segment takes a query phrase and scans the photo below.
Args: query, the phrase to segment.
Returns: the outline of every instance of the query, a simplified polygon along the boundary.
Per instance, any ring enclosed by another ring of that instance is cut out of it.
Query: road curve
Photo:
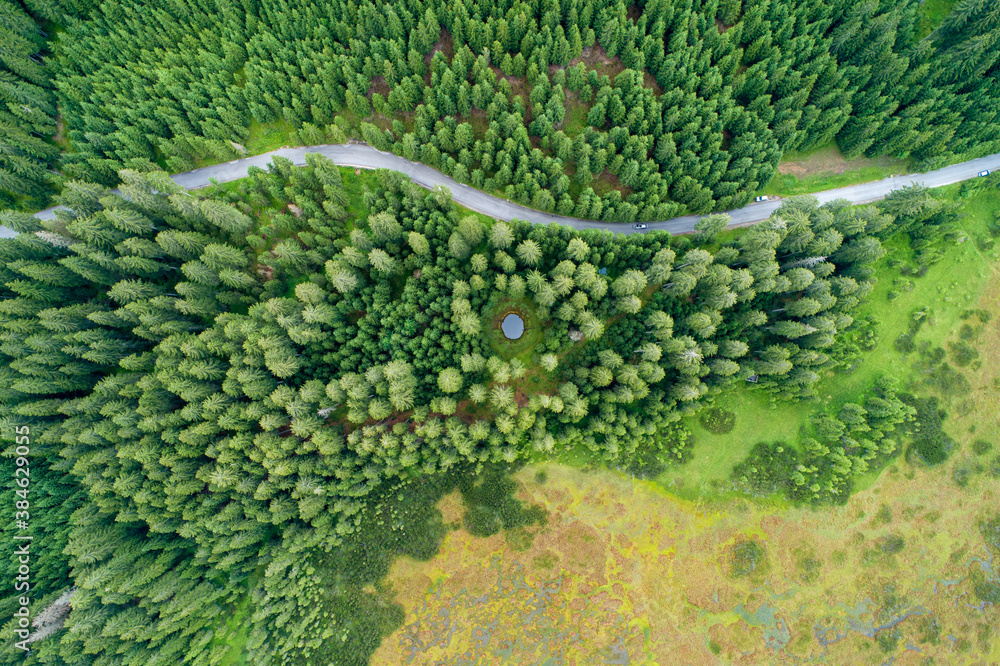
[[[625,233],[638,232],[629,224],[584,220],[537,211],[494,196],[460,183],[430,167],[359,143],[276,149],[267,153],[173,175],[172,180],[189,190],[208,186],[212,180],[227,182],[246,177],[250,166],[265,168],[275,155],[287,158],[297,165],[304,165],[306,153],[318,153],[343,166],[371,169],[386,168],[404,173],[419,185],[429,188],[439,185],[448,187],[457,203],[492,217],[507,220],[517,218],[536,224],[558,223],[578,229],[599,229]],[[812,194],[822,203],[844,198],[854,204],[882,199],[892,191],[916,184],[938,187],[973,178],[982,170],[1000,170],[1000,153],[924,173],[894,176],[885,179]],[[726,213],[732,218],[732,226],[746,225],[766,219],[781,205],[779,200],[752,204]],[[689,215],[668,220],[647,223],[647,230],[662,229],[676,234],[692,231],[701,215]],[[35,213],[41,219],[53,219],[55,207]],[[0,237],[10,237],[16,235],[12,230],[0,226]]]

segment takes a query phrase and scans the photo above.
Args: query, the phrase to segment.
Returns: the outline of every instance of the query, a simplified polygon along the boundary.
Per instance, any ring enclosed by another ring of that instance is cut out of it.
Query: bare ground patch
[[[870,167],[889,167],[898,162],[892,158],[881,156],[876,158],[860,157],[848,160],[843,157],[836,145],[831,145],[800,159],[792,159],[782,160],[778,166],[778,172],[782,174],[791,175],[801,178],[814,175],[826,175],[841,174]]]

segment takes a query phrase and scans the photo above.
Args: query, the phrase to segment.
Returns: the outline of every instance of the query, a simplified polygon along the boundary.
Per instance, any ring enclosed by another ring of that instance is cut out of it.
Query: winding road
[[[404,173],[419,185],[429,188],[439,185],[448,187],[457,203],[492,217],[507,220],[518,218],[537,224],[559,223],[578,229],[598,229],[626,233],[641,233],[629,224],[584,220],[537,211],[494,196],[460,183],[432,168],[363,144],[352,143],[277,149],[267,153],[173,175],[172,180],[189,190],[208,186],[211,180],[227,182],[246,177],[250,166],[265,168],[275,155],[287,158],[297,165],[304,165],[306,153],[318,153],[343,166],[371,169],[386,168]],[[939,187],[976,177],[979,172],[986,170],[1000,170],[1000,153],[924,173],[894,176],[881,180],[812,194],[822,203],[844,198],[854,204],[882,199],[892,191],[916,184]],[[726,213],[732,218],[732,226],[741,226],[767,219],[781,204],[780,200],[752,204]],[[662,229],[676,234],[693,231],[695,223],[704,216],[690,215],[667,220],[647,223],[647,230]],[[35,213],[41,219],[53,219],[55,207]],[[17,234],[8,228],[0,227],[0,237],[11,237]]]

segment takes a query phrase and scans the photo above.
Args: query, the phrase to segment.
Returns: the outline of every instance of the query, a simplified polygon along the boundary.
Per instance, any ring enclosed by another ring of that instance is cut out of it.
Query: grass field
[[[791,152],[784,155],[778,167],[778,173],[760,192],[767,195],[785,197],[815,192],[879,180],[891,175],[899,175],[911,171],[910,161],[883,157],[873,158],[861,157],[848,160],[844,158],[836,144],[832,142],[826,145],[804,153]]]
[[[814,406],[803,402],[774,402],[768,395],[745,386],[738,386],[723,393],[718,404],[737,415],[734,430],[726,434],[715,434],[702,427],[697,416],[685,418],[684,423],[694,437],[694,453],[692,459],[680,466],[671,467],[655,480],[672,494],[689,499],[705,496],[728,496],[730,492],[730,476],[734,465],[742,461],[756,443],[781,441],[793,445],[798,439]]]
[[[226,646],[226,651],[218,662],[219,666],[244,666],[248,664],[244,650],[250,631],[250,617],[253,610],[250,603],[250,595],[247,594],[232,611],[220,617],[220,623],[214,628],[213,647],[222,645]]]

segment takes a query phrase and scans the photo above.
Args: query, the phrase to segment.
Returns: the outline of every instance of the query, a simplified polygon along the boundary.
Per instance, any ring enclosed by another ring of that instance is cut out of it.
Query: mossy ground
[[[940,25],[959,0],[925,0],[921,3],[920,10],[920,20],[918,34],[919,39],[925,37]]]

